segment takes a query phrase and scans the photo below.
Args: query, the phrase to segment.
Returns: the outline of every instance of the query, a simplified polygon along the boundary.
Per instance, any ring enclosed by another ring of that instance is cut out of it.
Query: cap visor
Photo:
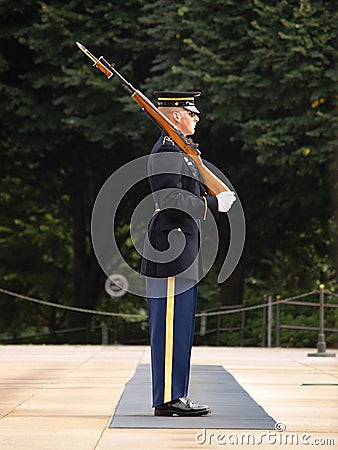
[[[189,111],[193,112],[197,114],[201,113],[200,112],[195,106],[183,106],[183,108]]]

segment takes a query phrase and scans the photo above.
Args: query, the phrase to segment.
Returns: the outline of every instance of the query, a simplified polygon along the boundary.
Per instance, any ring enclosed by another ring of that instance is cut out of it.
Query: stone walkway
[[[0,450],[110,450],[121,449],[158,450],[190,449],[205,448],[209,449],[224,448],[295,448],[299,449],[313,447],[333,449],[338,443],[338,358],[312,357],[306,356],[315,349],[283,349],[212,347],[193,347],[192,364],[223,365],[243,387],[285,430],[269,432],[246,430],[132,429],[108,429],[109,422],[126,383],[140,363],[150,364],[150,352],[147,346],[66,346],[0,346]],[[209,399],[196,399],[204,403]]]

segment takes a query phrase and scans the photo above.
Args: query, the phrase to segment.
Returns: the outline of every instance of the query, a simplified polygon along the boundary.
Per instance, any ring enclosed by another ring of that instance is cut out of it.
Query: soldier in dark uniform
[[[152,149],[149,159],[148,169],[150,183],[155,205],[155,212],[150,222],[143,252],[140,272],[146,276],[151,350],[153,399],[154,414],[164,416],[199,416],[211,413],[207,405],[198,405],[187,397],[189,383],[191,351],[194,332],[197,292],[197,283],[201,279],[200,242],[200,222],[212,217],[217,220],[219,212],[227,212],[235,200],[234,192],[229,191],[213,196],[207,194],[194,161],[182,151],[166,134],[162,133]],[[201,94],[198,92],[154,92],[158,99],[159,110],[186,136],[192,135],[199,120],[199,112],[195,104],[195,98]]]

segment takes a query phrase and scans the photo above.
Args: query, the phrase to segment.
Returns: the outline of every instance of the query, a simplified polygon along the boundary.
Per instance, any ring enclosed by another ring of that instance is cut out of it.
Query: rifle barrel
[[[114,67],[114,65],[105,60],[103,56],[97,58],[79,42],[76,43],[80,50],[94,62],[94,66],[104,73],[109,80],[114,74],[121,82],[123,87],[127,92],[141,107],[152,119],[159,127],[167,133],[183,152],[194,157],[202,176],[207,189],[211,196],[222,192],[230,189],[204,165],[200,156],[200,152],[197,144],[190,139],[186,138],[162,112],[145,96],[131,85]]]

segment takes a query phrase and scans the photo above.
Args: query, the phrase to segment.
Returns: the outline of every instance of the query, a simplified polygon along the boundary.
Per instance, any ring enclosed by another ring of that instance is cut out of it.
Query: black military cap
[[[176,92],[158,91],[154,91],[153,94],[157,97],[158,101],[158,106],[173,107],[182,107],[192,112],[197,113],[201,112],[196,108],[195,103],[195,97],[201,96],[201,92]]]

